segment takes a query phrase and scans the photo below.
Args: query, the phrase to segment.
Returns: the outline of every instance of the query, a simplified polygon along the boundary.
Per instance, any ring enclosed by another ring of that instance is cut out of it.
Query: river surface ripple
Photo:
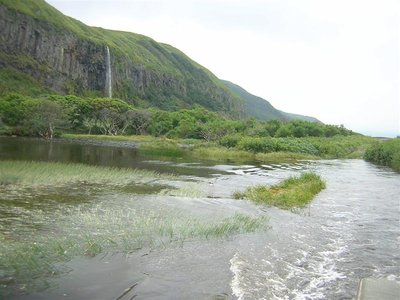
[[[400,175],[386,169],[376,167],[361,160],[316,162],[311,167],[327,181],[327,188],[317,196],[309,208],[295,214],[272,208],[268,210],[272,228],[265,237],[254,242],[246,249],[238,250],[230,261],[233,278],[231,285],[234,295],[240,299],[352,299],[355,295],[358,282],[363,277],[387,278],[399,281],[400,268],[399,233]]]
[[[133,197],[115,195],[117,201],[130,205],[150,206],[151,209],[166,206],[197,216],[241,212],[245,213],[260,212],[268,216],[270,229],[253,234],[243,234],[220,240],[192,241],[183,244],[149,251],[143,250],[125,255],[104,254],[94,258],[77,257],[69,263],[70,273],[52,280],[50,289],[24,296],[20,299],[116,299],[125,289],[130,291],[122,299],[321,299],[354,299],[360,278],[368,277],[385,278],[400,281],[400,175],[386,168],[378,167],[361,160],[341,160],[304,162],[295,164],[234,166],[199,162],[167,162],[140,158],[133,149],[59,142],[52,145],[37,141],[13,139],[2,139],[0,145],[0,159],[12,159],[68,161],[149,169],[161,172],[173,172],[183,177],[188,176],[196,183],[203,194],[202,198],[169,197],[153,195]],[[231,200],[232,192],[257,184],[274,184],[287,177],[312,169],[326,180],[327,188],[321,192],[307,208],[294,212],[254,205],[247,201]]]

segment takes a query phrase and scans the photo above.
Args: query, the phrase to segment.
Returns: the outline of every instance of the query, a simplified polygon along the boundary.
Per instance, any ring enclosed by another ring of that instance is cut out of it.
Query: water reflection
[[[47,141],[40,139],[24,138],[0,137],[0,160],[7,160],[50,161],[74,163],[81,163],[94,165],[144,169],[155,171],[161,173],[171,173],[179,175],[192,175],[205,177],[209,177],[216,173],[216,169],[202,168],[191,164],[192,161],[180,158],[176,159],[169,159],[163,162],[160,161],[160,157],[152,157],[141,155],[136,147],[136,143],[125,142],[119,143],[115,142],[68,140],[58,139],[60,140]]]

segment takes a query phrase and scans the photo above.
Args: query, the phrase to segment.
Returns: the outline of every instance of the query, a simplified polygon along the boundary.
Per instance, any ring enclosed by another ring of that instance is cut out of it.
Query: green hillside
[[[259,120],[264,120],[268,121],[274,119],[282,121],[299,120],[314,122],[319,122],[318,120],[312,117],[288,113],[278,110],[271,105],[268,101],[260,97],[251,94],[241,87],[231,82],[223,80],[222,82],[230,89],[230,91],[239,97],[244,100],[245,105],[244,106],[246,114]]]
[[[171,110],[199,105],[211,110],[238,117],[243,115],[243,101],[232,94],[212,73],[192,60],[179,50],[169,45],[158,43],[152,39],[143,35],[88,26],[63,14],[42,0],[0,0],[0,13],[4,18],[4,25],[0,32],[3,42],[0,46],[0,63],[3,72],[12,73],[17,77],[28,76],[30,82],[62,94],[72,94],[88,96],[105,96],[106,47],[108,47],[111,55],[113,96],[126,100],[133,104],[146,107],[153,106]],[[8,88],[1,86],[0,92],[9,92]],[[17,92],[27,93],[33,89],[29,88],[26,92],[23,88]]]
[[[38,96],[42,94],[68,94],[87,97],[106,97],[110,88],[107,78],[111,77],[112,97],[122,99],[135,106],[145,108],[154,107],[171,111],[199,106],[226,116],[237,118],[252,117],[262,120],[277,119],[283,121],[298,119],[316,121],[316,119],[282,112],[276,109],[267,101],[251,94],[235,84],[220,80],[208,70],[192,60],[178,49],[166,44],[159,43],[143,35],[88,26],[81,22],[63,14],[43,0],[0,0],[0,85],[0,95],[16,92],[30,96]]]

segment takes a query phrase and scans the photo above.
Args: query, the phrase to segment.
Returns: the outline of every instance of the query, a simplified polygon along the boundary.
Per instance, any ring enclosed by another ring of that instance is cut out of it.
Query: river
[[[0,142],[0,159],[48,160],[67,161],[148,169],[174,173],[191,179],[201,192],[197,198],[154,195],[141,195],[141,205],[152,204],[148,207],[167,206],[204,217],[228,211],[235,211],[267,215],[269,228],[257,233],[237,235],[222,239],[197,240],[155,249],[143,249],[128,253],[104,253],[93,258],[77,257],[67,263],[69,272],[51,279],[47,289],[14,298],[19,299],[258,299],[354,299],[360,278],[368,277],[383,278],[400,281],[400,175],[387,168],[375,166],[362,160],[334,160],[306,161],[289,164],[265,164],[229,165],[198,161],[170,160],[142,157],[128,144],[123,146],[57,141],[51,144],[39,140],[2,138]],[[291,211],[254,205],[246,201],[230,199],[233,192],[255,184],[272,184],[306,170],[313,170],[326,180],[327,186],[306,209]],[[135,205],[129,197],[122,196],[117,200],[128,205]]]

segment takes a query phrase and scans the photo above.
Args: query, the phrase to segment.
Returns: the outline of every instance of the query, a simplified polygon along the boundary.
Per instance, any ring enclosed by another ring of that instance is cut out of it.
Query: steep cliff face
[[[66,94],[108,96],[107,73],[107,46],[109,50],[112,92],[114,96],[142,106],[155,106],[165,109],[173,109],[201,105],[211,110],[218,111],[234,116],[241,116],[244,112],[242,100],[233,94],[210,72],[194,62],[178,50],[168,45],[160,44],[149,38],[136,34],[89,27],[62,14],[41,0],[0,0],[0,67],[30,75],[46,87],[56,92]]]
[[[3,51],[0,62],[2,66],[13,68],[33,76],[38,79],[44,84],[54,90],[61,93],[71,92],[72,84],[76,83],[79,88],[76,92],[87,90],[93,90],[102,91],[105,86],[105,51],[104,47],[79,39],[73,33],[58,30],[49,23],[33,19],[29,16],[10,10],[0,4],[0,51]]]

